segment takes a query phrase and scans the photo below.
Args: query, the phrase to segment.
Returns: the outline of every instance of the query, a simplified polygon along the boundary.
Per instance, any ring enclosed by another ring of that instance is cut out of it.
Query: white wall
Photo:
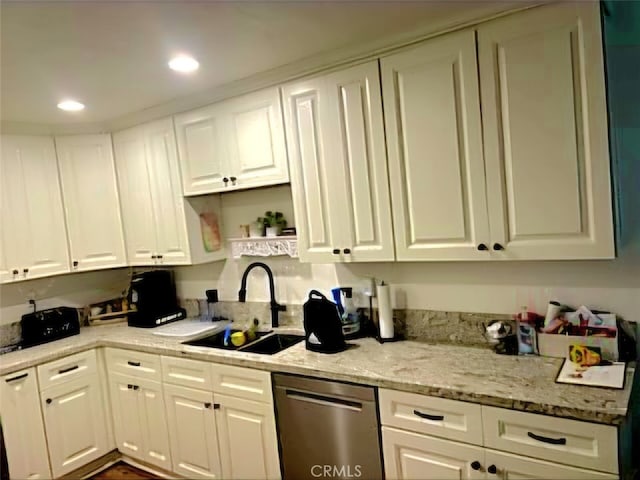
[[[343,265],[303,264],[287,257],[273,257],[265,259],[247,258],[197,266],[176,268],[176,277],[179,296],[187,298],[204,298],[205,289],[218,288],[221,300],[236,300],[242,273],[250,262],[263,259],[275,273],[278,301],[293,304],[303,304],[310,288],[315,288],[325,292],[336,286],[356,286],[366,284],[365,277],[374,277],[394,286],[396,307],[403,308],[493,313],[515,313],[525,304],[532,310],[545,312],[548,300],[556,300],[576,307],[583,304],[593,308],[610,310],[630,320],[640,320],[640,246],[636,244],[636,250],[619,252],[619,257],[611,261],[500,262],[375,263]],[[289,220],[293,218],[289,186],[283,186],[247,192],[237,192],[223,196],[223,230],[226,237],[237,236],[237,225],[248,223],[268,209],[282,211]],[[269,298],[266,277],[261,270],[254,270],[249,277],[247,301],[265,301]]]

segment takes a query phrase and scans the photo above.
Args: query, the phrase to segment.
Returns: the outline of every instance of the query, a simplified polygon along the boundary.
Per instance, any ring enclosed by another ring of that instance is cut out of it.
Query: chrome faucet
[[[275,297],[275,290],[273,274],[269,266],[261,262],[254,262],[247,267],[242,276],[241,285],[239,292],[238,300],[242,303],[246,302],[246,287],[248,274],[254,267],[261,267],[266,271],[269,281],[270,303],[272,322],[272,327],[279,327],[278,312],[282,311],[286,311],[286,305],[281,305],[276,302]]]

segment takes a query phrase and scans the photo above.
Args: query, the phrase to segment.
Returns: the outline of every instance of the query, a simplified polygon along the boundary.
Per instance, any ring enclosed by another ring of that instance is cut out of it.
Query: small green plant
[[[278,212],[266,211],[264,217],[259,217],[258,221],[262,220],[265,227],[275,227],[286,228],[287,222],[282,212]]]

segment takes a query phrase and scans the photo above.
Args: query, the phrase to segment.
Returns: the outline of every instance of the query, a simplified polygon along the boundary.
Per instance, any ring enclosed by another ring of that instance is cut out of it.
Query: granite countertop
[[[332,380],[339,380],[536,413],[613,425],[620,424],[626,416],[630,401],[634,366],[628,366],[625,389],[619,390],[554,383],[557,374],[563,359],[541,357],[524,357],[497,355],[490,349],[408,341],[380,344],[374,339],[368,338],[349,341],[352,347],[341,353],[330,355],[306,351],[304,341],[272,356],[182,345],[178,339],[153,335],[151,330],[134,328],[121,324],[82,328],[79,335],[0,356],[0,374],[6,374],[96,347],[114,347],[274,371],[306,375]]]

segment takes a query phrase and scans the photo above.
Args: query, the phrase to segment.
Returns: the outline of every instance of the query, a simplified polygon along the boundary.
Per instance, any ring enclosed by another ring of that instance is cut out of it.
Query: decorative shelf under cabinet
[[[238,238],[227,239],[231,246],[231,253],[233,258],[238,258],[242,256],[269,256],[288,255],[294,258],[298,257],[297,236],[279,236],[277,237],[260,237]]]

